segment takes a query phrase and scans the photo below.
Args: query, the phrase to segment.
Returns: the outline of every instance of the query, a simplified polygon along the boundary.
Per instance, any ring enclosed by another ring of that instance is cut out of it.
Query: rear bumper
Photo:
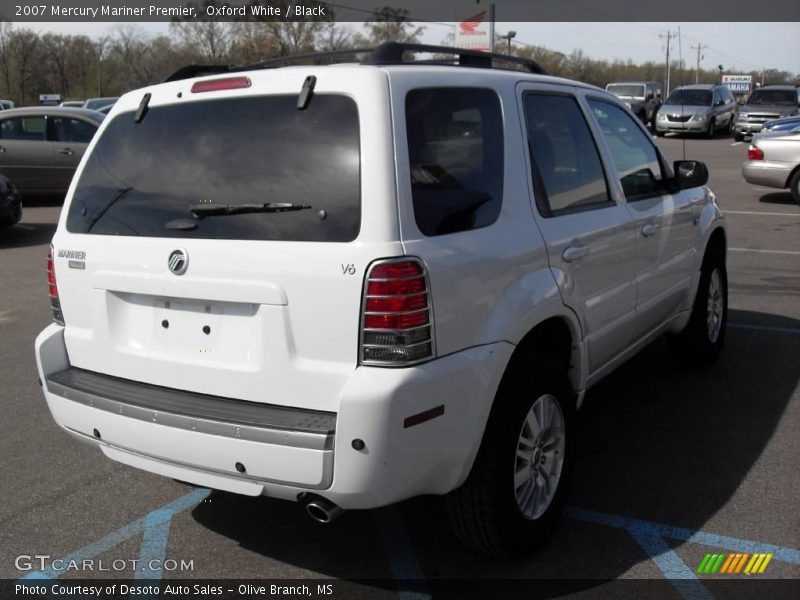
[[[750,183],[763,186],[784,189],[788,187],[788,179],[793,169],[793,165],[787,163],[758,160],[747,161],[742,164],[742,173],[745,180]]]
[[[737,121],[734,125],[734,133],[738,134],[747,135],[752,135],[761,131],[763,127],[763,123],[759,122],[758,123],[742,122]]]
[[[467,350],[424,364],[401,369],[361,367],[355,369],[339,400],[339,412],[318,416],[326,422],[314,431],[299,432],[291,422],[277,429],[267,415],[256,424],[256,429],[236,433],[237,426],[223,414],[198,414],[196,404],[159,411],[154,404],[161,401],[152,387],[122,380],[131,390],[140,385],[146,405],[114,392],[80,390],[58,373],[71,372],[61,326],[51,325],[36,338],[37,362],[47,404],[56,422],[69,433],[97,446],[109,458],[134,467],[201,485],[249,495],[266,495],[293,500],[311,490],[344,508],[373,508],[423,494],[443,494],[460,485],[467,476],[477,451],[492,401],[513,347],[503,342]],[[355,439],[364,441],[364,449],[353,448]]]

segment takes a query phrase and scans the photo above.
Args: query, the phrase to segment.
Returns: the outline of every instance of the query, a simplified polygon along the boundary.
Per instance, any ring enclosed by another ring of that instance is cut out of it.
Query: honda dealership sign
[[[487,9],[476,13],[457,23],[455,35],[455,46],[461,48],[483,51],[492,51],[493,31],[493,24],[491,16],[491,9]]]

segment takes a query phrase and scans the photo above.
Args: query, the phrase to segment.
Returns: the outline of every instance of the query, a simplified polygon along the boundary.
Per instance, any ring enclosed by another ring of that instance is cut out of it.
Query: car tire
[[[733,136],[735,141],[743,141],[744,139],[744,135],[741,133],[734,132]]]
[[[800,204],[800,169],[797,169],[793,175],[790,181],[789,186],[790,192],[793,199],[796,203]]]
[[[711,119],[708,126],[706,133],[706,136],[710,139],[714,138],[716,133],[716,127],[715,120]]]
[[[673,355],[679,362],[698,365],[709,365],[715,363],[721,352],[726,330],[728,310],[728,296],[727,274],[724,253],[718,248],[710,247],[704,258],[698,289],[689,322],[683,331],[669,336],[670,348]]]
[[[498,391],[475,462],[465,483],[446,497],[451,525],[456,535],[465,546],[479,553],[495,556],[521,557],[531,554],[552,532],[561,514],[573,468],[575,399],[564,366],[546,355],[530,354],[511,363]]]
[[[657,130],[655,132],[657,137],[663,137],[665,136],[665,132],[661,131]]]

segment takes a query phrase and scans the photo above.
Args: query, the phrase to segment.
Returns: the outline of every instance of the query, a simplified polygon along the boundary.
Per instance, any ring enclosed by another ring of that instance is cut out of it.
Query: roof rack
[[[198,64],[185,66],[168,77],[164,82],[169,82],[201,76],[232,72],[282,67],[308,60],[318,61],[330,58],[366,54],[360,64],[380,66],[429,64],[491,69],[495,67],[495,63],[503,63],[522,66],[529,72],[539,74],[547,74],[546,70],[534,60],[508,55],[443,46],[406,43],[386,42],[374,48],[362,48],[300,54],[264,60],[259,62],[241,65],[204,65]],[[407,53],[449,54],[452,58],[413,61],[403,60]]]

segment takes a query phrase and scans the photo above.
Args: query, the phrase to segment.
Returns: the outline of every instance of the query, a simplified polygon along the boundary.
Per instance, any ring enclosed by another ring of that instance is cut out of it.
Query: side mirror
[[[708,181],[709,176],[707,167],[704,162],[691,160],[680,160],[673,163],[675,176],[673,181],[674,185],[673,188],[675,192],[685,189],[695,188],[705,185]]]
[[[721,106],[725,104],[725,100],[721,99],[719,99],[715,104],[715,106]]]

